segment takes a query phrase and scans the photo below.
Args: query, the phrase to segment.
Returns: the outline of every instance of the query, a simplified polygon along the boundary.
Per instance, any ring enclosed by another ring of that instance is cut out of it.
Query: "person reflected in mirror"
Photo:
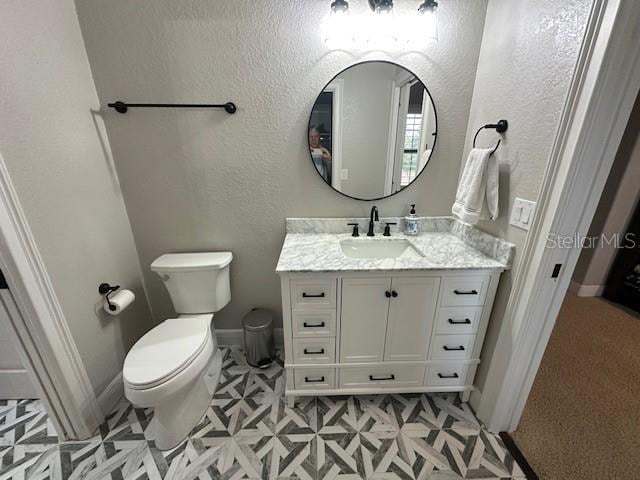
[[[308,136],[308,140],[312,159],[317,170],[327,183],[331,184],[331,163],[332,159],[330,151],[321,145],[321,138],[319,129],[315,126],[309,127]]]

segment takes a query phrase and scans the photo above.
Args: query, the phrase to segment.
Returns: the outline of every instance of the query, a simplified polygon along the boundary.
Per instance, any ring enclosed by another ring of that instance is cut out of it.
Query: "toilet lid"
[[[123,366],[123,378],[126,383],[133,388],[149,388],[165,381],[174,376],[191,363],[204,348],[210,336],[210,326],[212,314],[205,315],[195,315],[184,318],[169,319],[154,328],[137,341],[127,355]]]

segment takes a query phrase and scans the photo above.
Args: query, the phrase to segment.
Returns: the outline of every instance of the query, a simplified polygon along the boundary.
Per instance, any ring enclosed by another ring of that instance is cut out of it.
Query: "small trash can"
[[[267,368],[273,361],[275,357],[273,315],[269,310],[258,308],[254,308],[243,318],[244,344],[246,358],[249,365],[260,368]]]

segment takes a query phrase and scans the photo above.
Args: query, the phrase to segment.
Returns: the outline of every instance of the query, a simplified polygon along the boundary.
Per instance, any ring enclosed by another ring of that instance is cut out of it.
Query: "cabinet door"
[[[348,278],[342,280],[342,306],[340,328],[340,356],[342,362],[350,363],[379,361],[383,360],[389,302],[386,292],[390,292],[391,278]]]
[[[438,277],[393,277],[392,282],[392,297],[390,303],[388,325],[386,339],[384,361],[417,361],[426,360],[435,318],[435,312],[440,282]]]

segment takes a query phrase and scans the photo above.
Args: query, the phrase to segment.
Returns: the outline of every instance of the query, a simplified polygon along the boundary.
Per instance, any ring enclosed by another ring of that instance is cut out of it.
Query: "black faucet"
[[[370,236],[368,237],[374,236],[374,222],[379,220],[378,210],[376,206],[373,206],[370,213],[370,219],[368,231],[367,236]]]

